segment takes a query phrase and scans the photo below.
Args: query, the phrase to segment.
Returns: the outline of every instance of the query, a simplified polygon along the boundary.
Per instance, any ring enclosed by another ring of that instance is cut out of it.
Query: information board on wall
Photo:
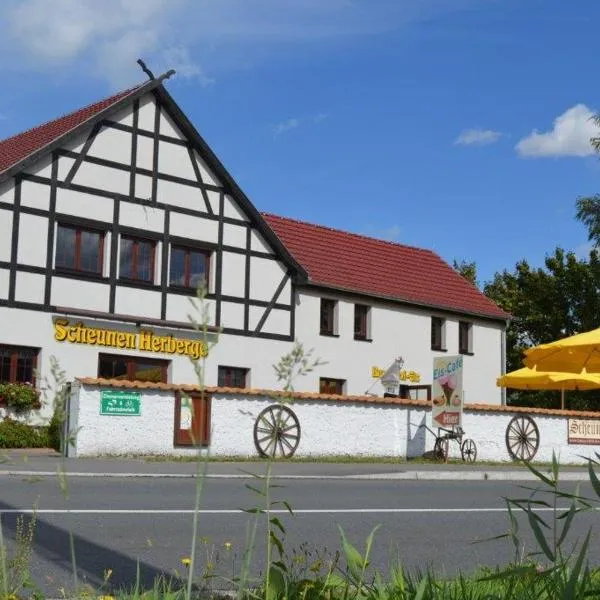
[[[570,418],[568,421],[568,444],[600,445],[600,420],[596,419],[574,419]]]
[[[141,393],[128,391],[117,390],[101,391],[100,414],[108,416],[141,416]]]
[[[432,407],[432,423],[434,427],[449,427],[462,425],[463,398],[463,356],[458,356],[434,357],[433,368]]]

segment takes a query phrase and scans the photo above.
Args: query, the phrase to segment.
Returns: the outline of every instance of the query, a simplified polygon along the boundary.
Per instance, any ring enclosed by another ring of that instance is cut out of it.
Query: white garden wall
[[[295,456],[321,456],[328,455],[417,457],[433,449],[434,437],[421,424],[432,425],[427,403],[386,398],[360,397],[347,397],[343,399],[315,394],[299,394],[290,405],[301,425],[301,440]],[[86,456],[140,454],[181,455],[192,453],[194,449],[174,446],[174,432],[175,386],[163,384],[161,388],[145,388],[129,382],[115,381],[104,387],[88,383],[85,379],[74,383],[70,411],[70,429],[78,430],[76,444],[69,455]],[[512,409],[475,405],[464,412],[463,427],[467,436],[477,442],[478,460],[495,461],[510,461],[504,440],[507,426],[514,414],[531,414],[539,428],[540,445],[534,461],[550,461],[554,449],[562,463],[582,463],[581,456],[594,456],[599,447],[591,445],[570,445],[567,441],[567,418],[592,418],[588,412]],[[278,401],[265,392],[208,388],[212,398],[210,455],[215,456],[257,456],[253,438],[253,425],[260,411]],[[102,389],[121,388],[142,393],[140,416],[100,416],[100,399]],[[453,458],[460,456],[458,444],[450,442],[450,454]]]

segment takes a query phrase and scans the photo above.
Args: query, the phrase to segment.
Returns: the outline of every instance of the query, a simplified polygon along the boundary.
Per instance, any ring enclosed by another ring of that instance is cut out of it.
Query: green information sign
[[[101,397],[100,414],[114,416],[140,416],[141,412],[141,396],[140,392],[121,391],[114,391],[101,391]]]

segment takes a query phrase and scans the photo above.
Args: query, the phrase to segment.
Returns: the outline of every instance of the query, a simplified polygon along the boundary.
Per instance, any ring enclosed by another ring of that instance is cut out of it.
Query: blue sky
[[[554,0],[214,0],[5,0],[0,18],[0,66],[3,82],[0,98],[0,137],[4,137],[79,107],[145,78],[134,61],[141,55],[157,73],[173,66],[179,73],[166,86],[258,209],[435,250],[446,259],[476,260],[482,281],[524,257],[537,266],[556,245],[586,254],[586,231],[574,218],[575,198],[600,191],[600,161],[592,153],[587,139],[596,132],[589,116],[600,108],[594,42],[600,17],[600,3],[590,0],[573,3]]]

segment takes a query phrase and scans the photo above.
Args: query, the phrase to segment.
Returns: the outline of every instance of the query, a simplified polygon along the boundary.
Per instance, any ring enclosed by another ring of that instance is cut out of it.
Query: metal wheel
[[[513,417],[507,426],[506,435],[506,444],[509,455],[515,460],[531,461],[539,448],[540,436],[538,428],[533,418],[528,415],[519,415]]]
[[[463,441],[461,447],[461,451],[462,461],[471,463],[476,461],[477,454],[477,447],[474,441],[470,438]]]
[[[446,462],[448,458],[449,446],[449,442],[447,438],[437,437],[434,446],[433,455],[436,460],[442,461]]]
[[[286,406],[276,405],[265,408],[258,416],[254,425],[254,443],[259,454],[264,457],[281,457],[288,458],[294,455],[300,441],[301,431],[298,419],[293,411]]]

